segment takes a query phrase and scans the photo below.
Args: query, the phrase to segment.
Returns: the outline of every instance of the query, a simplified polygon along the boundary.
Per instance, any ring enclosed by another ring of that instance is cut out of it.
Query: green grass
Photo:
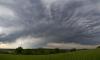
[[[72,52],[59,54],[45,55],[12,55],[4,54],[0,54],[0,60],[100,60],[100,49],[93,49],[95,50],[90,50],[80,51]]]

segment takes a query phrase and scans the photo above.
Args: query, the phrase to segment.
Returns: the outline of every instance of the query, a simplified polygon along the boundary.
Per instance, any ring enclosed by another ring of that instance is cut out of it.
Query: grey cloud
[[[59,42],[72,43],[70,42],[76,43],[93,45],[98,44],[100,43],[99,39],[100,31],[100,23],[99,19],[100,19],[99,7],[97,7],[97,4],[100,4],[99,1],[100,0],[96,0],[94,3],[94,0],[72,0],[68,1],[64,0],[62,2],[58,0],[55,2],[53,2],[49,8],[48,10],[45,5],[44,3],[43,5],[43,1],[39,0],[15,0],[16,3],[12,4],[11,3],[7,3],[5,4],[9,4],[10,8],[16,12],[16,14],[18,17],[18,19],[13,20],[15,21],[4,20],[5,21],[1,20],[0,21],[4,23],[1,23],[0,22],[0,26],[4,26],[15,27],[19,28],[22,27],[23,29],[19,31],[12,32],[12,33],[2,38],[3,37],[0,37],[0,41],[3,42],[10,42],[14,41],[19,38],[22,37],[26,36],[30,36],[38,38],[42,38],[41,40],[45,41],[44,45],[51,42],[57,43],[57,42],[61,43]],[[6,21],[7,23],[5,23]]]

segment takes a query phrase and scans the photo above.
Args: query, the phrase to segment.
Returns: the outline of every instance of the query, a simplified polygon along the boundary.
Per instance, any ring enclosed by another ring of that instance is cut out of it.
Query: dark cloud
[[[56,2],[51,3],[51,5],[47,8],[45,4],[44,4],[42,0],[12,0],[15,2],[12,2],[13,4],[4,2],[1,2],[2,4],[6,6],[7,5],[16,13],[17,19],[11,20],[2,20],[0,17],[0,26],[5,27],[15,27],[16,29],[23,28],[20,30],[14,31],[7,35],[3,35],[5,36],[3,38],[1,34],[0,41],[3,42],[12,42],[17,40],[18,38],[23,37],[29,36],[37,38],[41,38],[41,40],[45,41],[45,43],[41,45],[44,45],[51,42],[58,43],[62,42],[67,43],[72,43],[70,42],[76,43],[92,45],[98,44],[100,43],[99,39],[100,31],[100,13],[99,0],[96,0],[94,3],[94,0],[70,0],[66,1],[66,0],[61,1],[57,0]]]

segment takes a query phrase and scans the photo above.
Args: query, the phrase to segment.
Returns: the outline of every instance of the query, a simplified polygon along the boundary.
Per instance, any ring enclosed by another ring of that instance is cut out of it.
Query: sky
[[[0,0],[0,48],[15,48],[19,46],[21,46],[24,48],[68,48],[66,49],[73,48],[94,48],[99,45],[100,45],[100,8],[100,0]]]

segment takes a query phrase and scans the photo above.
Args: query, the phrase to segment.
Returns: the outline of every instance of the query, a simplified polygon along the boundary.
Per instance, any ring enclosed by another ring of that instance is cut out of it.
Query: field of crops
[[[5,55],[6,54],[0,54],[0,60],[100,60],[100,49],[93,49],[95,50],[90,50],[80,51],[72,52],[60,54],[48,55],[7,55],[9,54]]]

